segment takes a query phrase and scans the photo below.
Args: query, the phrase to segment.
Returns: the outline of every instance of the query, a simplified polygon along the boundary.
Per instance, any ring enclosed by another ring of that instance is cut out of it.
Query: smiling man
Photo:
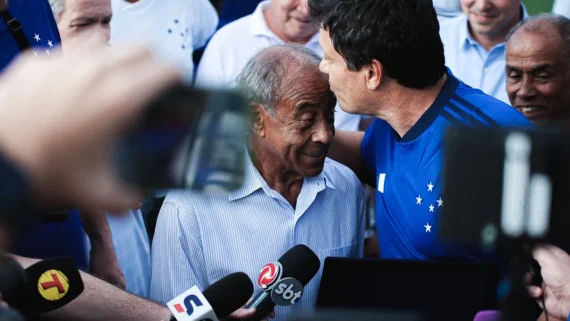
[[[301,45],[311,50],[318,55],[322,57],[322,50],[318,41],[318,28],[310,18],[306,0],[269,0],[260,3],[254,13],[228,24],[219,30],[212,38],[201,59],[196,78],[196,85],[200,87],[213,88],[234,88],[236,84],[236,78],[251,57],[260,50],[275,45],[290,43]],[[357,115],[350,115],[337,108],[335,118],[335,128],[346,130],[359,130],[361,117]]]
[[[219,196],[188,191],[169,192],[160,212],[152,247],[153,262],[151,288],[151,298],[165,303],[190,287],[198,285],[202,290],[226,275],[239,271],[245,272],[252,280],[256,280],[260,270],[265,264],[276,260],[294,245],[306,244],[320,257],[322,266],[326,257],[357,257],[362,255],[365,219],[365,210],[362,186],[354,174],[345,166],[326,158],[334,133],[334,110],[335,102],[326,77],[318,69],[319,57],[308,49],[299,46],[283,45],[265,49],[253,57],[237,78],[238,89],[244,92],[250,103],[252,114],[251,132],[248,136],[250,152],[247,157],[243,187],[227,195]],[[275,307],[277,320],[288,320],[294,312],[311,310],[315,305],[320,279],[320,272],[306,286],[302,297],[293,307]]]
[[[569,125],[570,115],[570,66],[570,20],[564,17],[547,14],[527,19],[515,27],[508,36],[506,54],[507,90],[512,106],[521,112],[535,124],[542,125],[559,122]]]
[[[457,77],[471,87],[480,89],[484,92],[506,103],[510,103],[505,88],[505,47],[506,37],[511,28],[527,16],[525,9],[520,0],[461,0],[461,4],[464,14],[441,25],[440,35],[444,45],[446,64]]]

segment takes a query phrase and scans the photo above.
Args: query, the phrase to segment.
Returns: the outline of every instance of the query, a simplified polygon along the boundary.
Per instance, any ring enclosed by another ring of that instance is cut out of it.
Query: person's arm
[[[196,216],[191,208],[185,206],[186,202],[179,201],[180,197],[173,197],[169,193],[159,213],[152,246],[152,272],[150,294],[151,299],[164,304],[193,286],[197,285],[202,291],[209,285],[207,280],[206,265],[199,228]],[[190,192],[175,191],[170,193],[181,194]],[[182,203],[185,207],[179,208]]]
[[[171,314],[168,308],[147,300],[132,295],[86,273],[81,272],[85,288],[82,294],[65,306],[57,310],[42,315],[45,319],[63,321],[107,321],[111,320],[116,321],[169,321]],[[13,257],[25,268],[39,261],[38,260],[15,256]]]
[[[361,152],[361,145],[365,133],[356,131],[344,131],[338,130],[336,132],[329,151],[328,157],[343,164],[353,170],[356,175],[361,178],[363,163]]]
[[[91,247],[89,264],[90,268],[90,273],[116,286],[121,289],[126,290],[126,283],[124,275],[120,268],[114,248],[111,231],[107,218],[104,211],[93,211],[82,209],[80,213],[83,228],[90,239]]]

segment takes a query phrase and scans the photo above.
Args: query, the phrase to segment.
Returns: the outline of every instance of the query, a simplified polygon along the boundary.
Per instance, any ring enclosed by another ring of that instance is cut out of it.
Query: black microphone
[[[240,308],[250,299],[253,292],[253,286],[251,281],[245,273],[241,272],[237,272],[229,275],[217,281],[202,292],[195,286],[168,302],[167,305],[173,314],[173,318],[179,321],[186,321],[209,320],[216,321],[229,315]]]
[[[62,307],[70,302],[80,295],[84,289],[84,285],[79,272],[73,258],[67,257],[52,258],[40,261],[32,265],[25,270],[21,266],[17,261],[9,257],[5,257],[0,267],[0,292],[4,301],[14,308],[26,314],[30,313],[34,314],[52,311]]]
[[[287,306],[295,304],[302,295],[303,288],[316,274],[319,270],[320,266],[320,261],[316,254],[306,246],[301,244],[295,246],[288,251],[276,262],[269,263],[262,268],[258,277],[257,284],[262,291],[247,306],[247,308],[256,308],[256,313],[251,317],[246,321],[257,321],[266,317],[276,305]]]

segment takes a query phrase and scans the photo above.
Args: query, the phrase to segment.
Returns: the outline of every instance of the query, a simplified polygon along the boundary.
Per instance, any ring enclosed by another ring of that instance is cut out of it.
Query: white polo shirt
[[[553,9],[553,13],[565,16],[565,17],[570,18],[570,0],[555,0],[554,3]]]
[[[259,4],[254,13],[230,23],[219,30],[211,39],[201,59],[196,76],[196,86],[204,88],[211,88],[226,89],[235,87],[235,80],[250,58],[263,49],[275,45],[284,44],[284,42],[271,31],[264,17],[264,11],[269,7],[269,1],[264,1]],[[335,116],[335,125],[337,129],[350,130],[357,130],[362,116],[347,114],[337,106]],[[317,33],[304,45],[322,57],[323,53],[319,43],[319,34]]]
[[[129,3],[124,0],[112,0],[113,18],[111,22],[111,45],[139,41],[147,42],[162,58],[180,67],[185,79],[191,83],[194,68],[193,57],[193,51],[204,46],[209,37],[215,32],[218,22],[218,15],[209,0],[170,0],[166,1],[148,0],[140,0],[135,3]]]

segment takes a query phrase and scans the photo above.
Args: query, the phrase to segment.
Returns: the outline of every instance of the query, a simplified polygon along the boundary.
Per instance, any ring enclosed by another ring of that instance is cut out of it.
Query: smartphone
[[[118,176],[125,182],[141,190],[150,191],[173,189],[188,189],[218,193],[227,193],[242,186],[246,153],[246,136],[249,126],[248,108],[243,97],[236,92],[194,89],[182,85],[167,90],[151,103],[143,114],[130,129],[117,143],[114,155]]]

